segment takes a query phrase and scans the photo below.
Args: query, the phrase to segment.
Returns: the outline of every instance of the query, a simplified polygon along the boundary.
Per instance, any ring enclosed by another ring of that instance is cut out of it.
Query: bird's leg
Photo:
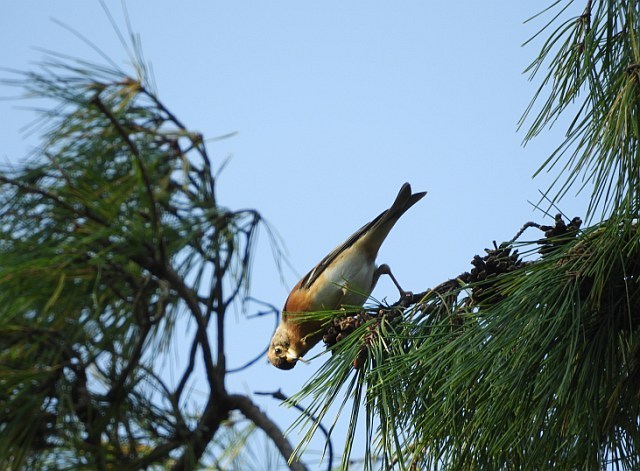
[[[386,264],[382,264],[374,270],[373,281],[372,286],[375,287],[381,275],[385,274],[389,276],[394,284],[398,290],[400,294],[401,298],[404,298],[411,295],[411,293],[407,291],[403,290],[403,289],[398,282],[395,277],[392,273],[390,267]]]

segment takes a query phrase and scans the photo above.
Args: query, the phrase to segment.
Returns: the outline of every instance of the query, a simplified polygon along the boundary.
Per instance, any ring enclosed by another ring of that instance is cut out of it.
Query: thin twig
[[[318,420],[318,419],[308,412],[307,409],[294,402],[292,406],[309,418],[314,422],[318,424],[318,427],[325,436],[327,443],[328,456],[327,471],[331,471],[333,467],[333,447],[329,431]],[[257,395],[270,396],[281,401],[286,401],[289,399],[280,389],[273,392],[262,392],[256,391],[253,393]]]
[[[177,404],[179,401],[187,382],[191,375],[195,367],[195,362],[198,344],[197,339],[194,339],[191,348],[189,356],[189,361],[187,366],[184,371],[181,379],[177,387],[172,396]]]
[[[522,227],[507,244],[510,245],[514,243],[528,228],[533,227],[540,229],[541,225],[537,223],[529,221],[525,223]]]
[[[269,349],[269,345],[262,350],[252,359],[247,362],[241,366],[234,368],[225,370],[227,374],[240,372],[256,363],[261,360],[265,356]],[[270,313],[275,313],[275,325],[273,333],[275,333],[276,329],[279,324],[279,312],[276,310],[272,311],[264,311]]]
[[[259,409],[248,397],[240,395],[231,395],[229,398],[230,403],[246,417],[252,421],[265,432],[274,443],[284,458],[287,459],[289,468],[293,471],[306,471],[307,467],[299,461],[288,461],[294,456],[294,450],[290,443],[274,422]],[[270,395],[274,393],[257,393],[255,394]]]

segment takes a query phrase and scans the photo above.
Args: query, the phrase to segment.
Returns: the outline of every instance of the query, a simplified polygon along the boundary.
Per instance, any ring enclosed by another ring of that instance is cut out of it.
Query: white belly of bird
[[[375,265],[362,251],[347,249],[328,267],[324,271],[316,282],[318,286],[323,286],[322,291],[316,294],[315,298],[323,301],[323,305],[315,306],[317,310],[336,309],[342,306],[361,306],[370,295]]]

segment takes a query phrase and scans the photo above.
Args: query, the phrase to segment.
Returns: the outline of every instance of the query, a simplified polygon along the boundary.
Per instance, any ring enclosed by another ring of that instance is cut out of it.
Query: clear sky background
[[[208,150],[218,164],[231,157],[218,181],[219,203],[234,209],[257,208],[286,244],[287,256],[283,282],[272,259],[264,231],[254,266],[252,296],[280,307],[294,283],[335,246],[389,205],[403,182],[430,193],[403,217],[382,248],[378,261],[388,263],[405,288],[419,292],[470,269],[470,259],[492,243],[510,239],[526,221],[552,222],[527,202],[540,200],[538,190],[546,190],[554,174],[532,179],[533,173],[561,140],[561,125],[523,148],[524,132],[517,132],[517,123],[537,87],[522,72],[537,54],[541,43],[521,47],[545,22],[522,23],[551,2],[468,2],[296,1],[250,2],[135,0],[126,4],[134,30],[140,34],[144,55],[151,64],[161,100],[188,126],[210,138],[236,132],[235,137],[211,143]],[[39,47],[99,62],[98,55],[69,32],[52,21],[52,17],[79,31],[125,68],[128,59],[98,1],[58,0],[54,2],[24,0],[5,3],[0,20],[0,66],[25,70],[45,56]],[[230,390],[247,393],[258,390],[296,392],[326,356],[289,371],[279,371],[264,361],[229,379]],[[19,108],[24,102],[0,100],[0,162],[17,162],[39,143],[38,137],[20,132],[35,116]],[[266,346],[273,328],[273,318],[247,320],[241,311],[229,322],[229,366],[239,365]],[[587,197],[571,193],[559,205],[568,216],[583,216]],[[294,417],[272,400],[258,401],[285,428]],[[393,285],[384,279],[374,293],[377,298],[397,299]],[[125,28],[120,1],[109,5],[119,25]],[[0,87],[0,97],[16,96],[18,90]],[[339,450],[344,430],[338,430],[335,444]],[[530,240],[540,234],[528,232]]]

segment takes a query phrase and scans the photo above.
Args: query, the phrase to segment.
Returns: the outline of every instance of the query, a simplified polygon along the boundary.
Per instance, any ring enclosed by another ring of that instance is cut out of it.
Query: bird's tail
[[[398,219],[411,207],[426,195],[428,192],[421,192],[412,194],[412,190],[409,183],[404,183],[399,191],[393,204],[388,210],[384,212],[382,218],[383,220]]]
[[[409,183],[404,183],[390,208],[383,212],[375,219],[370,223],[372,227],[368,232],[366,236],[371,238],[370,247],[375,248],[376,253],[382,243],[399,218],[411,207],[426,195],[427,192],[412,193],[411,187]]]

